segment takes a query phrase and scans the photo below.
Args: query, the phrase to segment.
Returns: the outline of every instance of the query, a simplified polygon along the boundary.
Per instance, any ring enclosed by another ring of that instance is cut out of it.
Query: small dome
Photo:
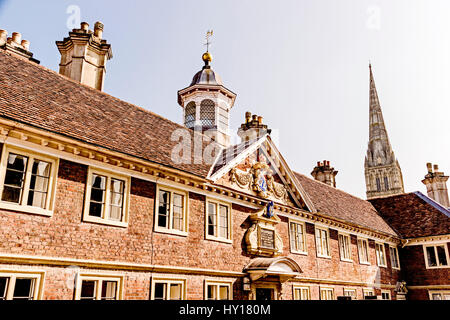
[[[223,85],[222,81],[219,75],[210,68],[210,66],[206,66],[194,76],[192,81],[191,86],[199,84],[210,85]]]

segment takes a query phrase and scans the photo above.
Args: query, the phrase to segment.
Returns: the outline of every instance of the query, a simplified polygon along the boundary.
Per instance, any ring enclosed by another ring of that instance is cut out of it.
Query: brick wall
[[[61,159],[58,175],[54,214],[51,218],[15,212],[0,211],[0,252],[5,253],[76,259],[124,262],[242,272],[251,259],[245,252],[244,234],[250,226],[248,216],[255,211],[237,204],[232,204],[232,223],[233,243],[229,244],[205,239],[205,196],[189,192],[189,224],[187,237],[153,232],[153,224],[156,187],[154,183],[136,179],[131,180],[129,223],[127,228],[102,225],[82,221],[87,172],[86,166]],[[386,249],[388,268],[380,268],[376,266],[374,243],[370,241],[370,266],[359,264],[356,237],[351,237],[351,249],[353,262],[340,261],[337,231],[330,229],[331,259],[316,257],[314,225],[306,223],[306,231],[307,255],[295,254],[290,252],[288,221],[287,217],[280,217],[281,221],[277,228],[282,237],[284,245],[284,254],[297,262],[303,271],[302,276],[306,278],[364,283],[381,283],[395,286],[398,279],[398,272],[391,269],[388,246]],[[67,288],[67,268],[47,268],[44,299],[73,299],[73,292]],[[126,274],[124,298],[132,299],[148,299],[151,273],[121,271]],[[212,277],[185,274],[180,276],[187,278],[187,298],[192,299],[203,299],[204,280]],[[235,298],[246,298],[248,293],[242,292],[242,279],[237,277],[233,289]],[[284,299],[292,299],[292,281],[282,285],[282,294]],[[312,281],[311,286],[313,298],[319,298],[319,284]],[[336,288],[336,296],[343,295],[343,286],[328,284]]]

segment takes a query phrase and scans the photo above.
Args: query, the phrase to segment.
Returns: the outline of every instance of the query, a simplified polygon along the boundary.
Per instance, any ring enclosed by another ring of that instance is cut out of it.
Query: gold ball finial
[[[212,60],[212,55],[208,52],[207,52],[203,54],[202,59],[206,64],[209,64]]]

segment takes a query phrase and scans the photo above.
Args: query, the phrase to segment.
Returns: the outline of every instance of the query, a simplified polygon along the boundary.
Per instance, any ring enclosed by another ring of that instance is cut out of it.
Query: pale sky
[[[194,74],[201,69],[204,37],[207,30],[214,29],[213,43],[210,50],[214,58],[211,66],[222,78],[225,86],[239,95],[230,116],[232,130],[236,132],[247,110],[262,116],[266,124],[274,130],[274,138],[291,168],[309,176],[317,161],[328,159],[338,172],[337,187],[365,199],[364,161],[368,140],[369,86],[369,59],[372,63],[377,88],[390,140],[403,172],[406,192],[426,191],[421,181],[426,173],[426,162],[438,163],[443,172],[450,174],[450,18],[450,1],[378,0],[309,0],[264,0],[214,0],[124,1],[0,0],[0,29],[5,29],[11,34],[16,31],[31,42],[31,50],[42,65],[57,71],[60,57],[55,42],[67,36],[74,11],[67,12],[75,6],[80,9],[80,18],[93,26],[98,19],[105,24],[104,38],[112,45],[114,57],[108,64],[105,91],[114,96],[145,108],[181,124],[182,111],[177,102],[177,91],[189,85]]]

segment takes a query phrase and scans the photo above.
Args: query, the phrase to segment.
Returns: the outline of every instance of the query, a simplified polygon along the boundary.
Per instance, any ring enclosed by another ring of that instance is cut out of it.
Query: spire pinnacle
[[[212,42],[210,40],[213,35],[213,30],[209,30],[208,32],[207,30],[206,37],[205,35],[206,41],[205,46],[207,47],[207,51],[203,54],[202,59],[204,61],[205,65],[205,67],[209,67],[212,60],[212,56],[209,52],[209,46],[210,46]]]

